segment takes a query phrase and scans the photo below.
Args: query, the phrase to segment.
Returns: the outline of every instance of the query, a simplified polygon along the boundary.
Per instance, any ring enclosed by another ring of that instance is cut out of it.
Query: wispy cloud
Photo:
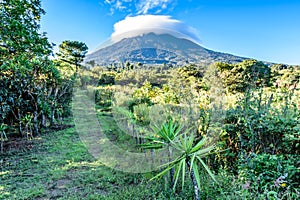
[[[171,9],[174,6],[170,6],[177,0],[104,0],[104,3],[110,6],[110,10],[112,15],[117,9],[117,11],[128,12],[134,12],[129,14],[146,14],[153,13],[157,14],[165,10]]]
[[[174,1],[172,0],[141,0],[137,5],[137,13],[140,14],[147,14],[152,10],[157,10],[154,12],[165,10],[168,6],[170,4]]]

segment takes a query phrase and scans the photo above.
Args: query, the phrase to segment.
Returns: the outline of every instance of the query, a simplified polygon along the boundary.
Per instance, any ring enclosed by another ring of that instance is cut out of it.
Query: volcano
[[[161,64],[183,65],[190,64],[199,64],[208,65],[217,62],[237,63],[249,58],[241,57],[225,53],[218,52],[207,49],[201,46],[197,43],[189,39],[177,37],[171,34],[163,33],[159,34],[151,32],[132,37],[124,38],[117,42],[110,44],[106,44],[106,45],[91,53],[86,56],[85,62],[88,63],[92,61],[99,66],[106,66],[112,64],[129,62],[131,63],[154,64],[152,65]]]

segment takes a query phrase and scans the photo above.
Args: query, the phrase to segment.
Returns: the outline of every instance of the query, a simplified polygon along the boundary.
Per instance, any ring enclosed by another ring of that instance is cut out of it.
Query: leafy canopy
[[[77,72],[78,70],[82,61],[83,61],[88,49],[88,48],[85,43],[77,41],[63,41],[59,46],[59,53],[57,53],[58,59],[69,64],[74,65],[75,65],[76,69]]]

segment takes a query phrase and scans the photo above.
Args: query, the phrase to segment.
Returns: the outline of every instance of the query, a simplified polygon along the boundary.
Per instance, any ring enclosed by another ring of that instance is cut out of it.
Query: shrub
[[[95,95],[95,100],[97,105],[104,107],[110,107],[112,104],[113,91],[111,87],[102,87],[100,86],[96,88]]]
[[[253,154],[249,157],[245,157],[240,159],[239,170],[239,177],[242,182],[247,185],[247,189],[252,190],[258,192],[262,192],[267,190],[275,192],[277,197],[281,197],[288,189],[295,188],[299,188],[300,184],[300,164],[298,155],[279,155],[261,154],[257,155]]]
[[[146,125],[150,124],[149,112],[149,108],[147,104],[143,103],[145,104],[140,104],[133,107],[134,111],[134,116],[137,122],[141,125]]]
[[[100,86],[109,85],[114,85],[115,83],[115,74],[111,73],[107,72],[109,73],[103,73],[100,78],[98,82],[99,87]]]
[[[292,102],[287,101],[284,105],[277,105],[277,103],[273,101],[273,97],[278,94],[272,94],[267,98],[263,97],[268,95],[256,91],[250,95],[246,95],[235,108],[227,110],[226,118],[224,121],[223,130],[220,139],[219,145],[221,149],[229,149],[225,153],[218,158],[220,163],[224,167],[231,168],[235,172],[238,158],[242,152],[247,155],[255,153],[256,154],[266,153],[274,155],[275,154],[292,154],[299,153],[300,150],[299,145],[299,120],[297,116],[299,115],[299,110],[294,109]]]

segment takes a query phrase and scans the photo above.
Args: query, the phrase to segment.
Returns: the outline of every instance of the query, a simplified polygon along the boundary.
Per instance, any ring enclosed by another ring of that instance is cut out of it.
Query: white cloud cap
[[[149,33],[164,34],[170,34],[176,37],[188,39],[199,44],[200,40],[197,31],[193,28],[178,20],[173,19],[169,16],[163,15],[140,15],[133,17],[126,17],[125,19],[118,22],[114,26],[114,31],[111,36],[111,41],[114,43],[119,41],[125,38],[135,37],[141,35]]]

